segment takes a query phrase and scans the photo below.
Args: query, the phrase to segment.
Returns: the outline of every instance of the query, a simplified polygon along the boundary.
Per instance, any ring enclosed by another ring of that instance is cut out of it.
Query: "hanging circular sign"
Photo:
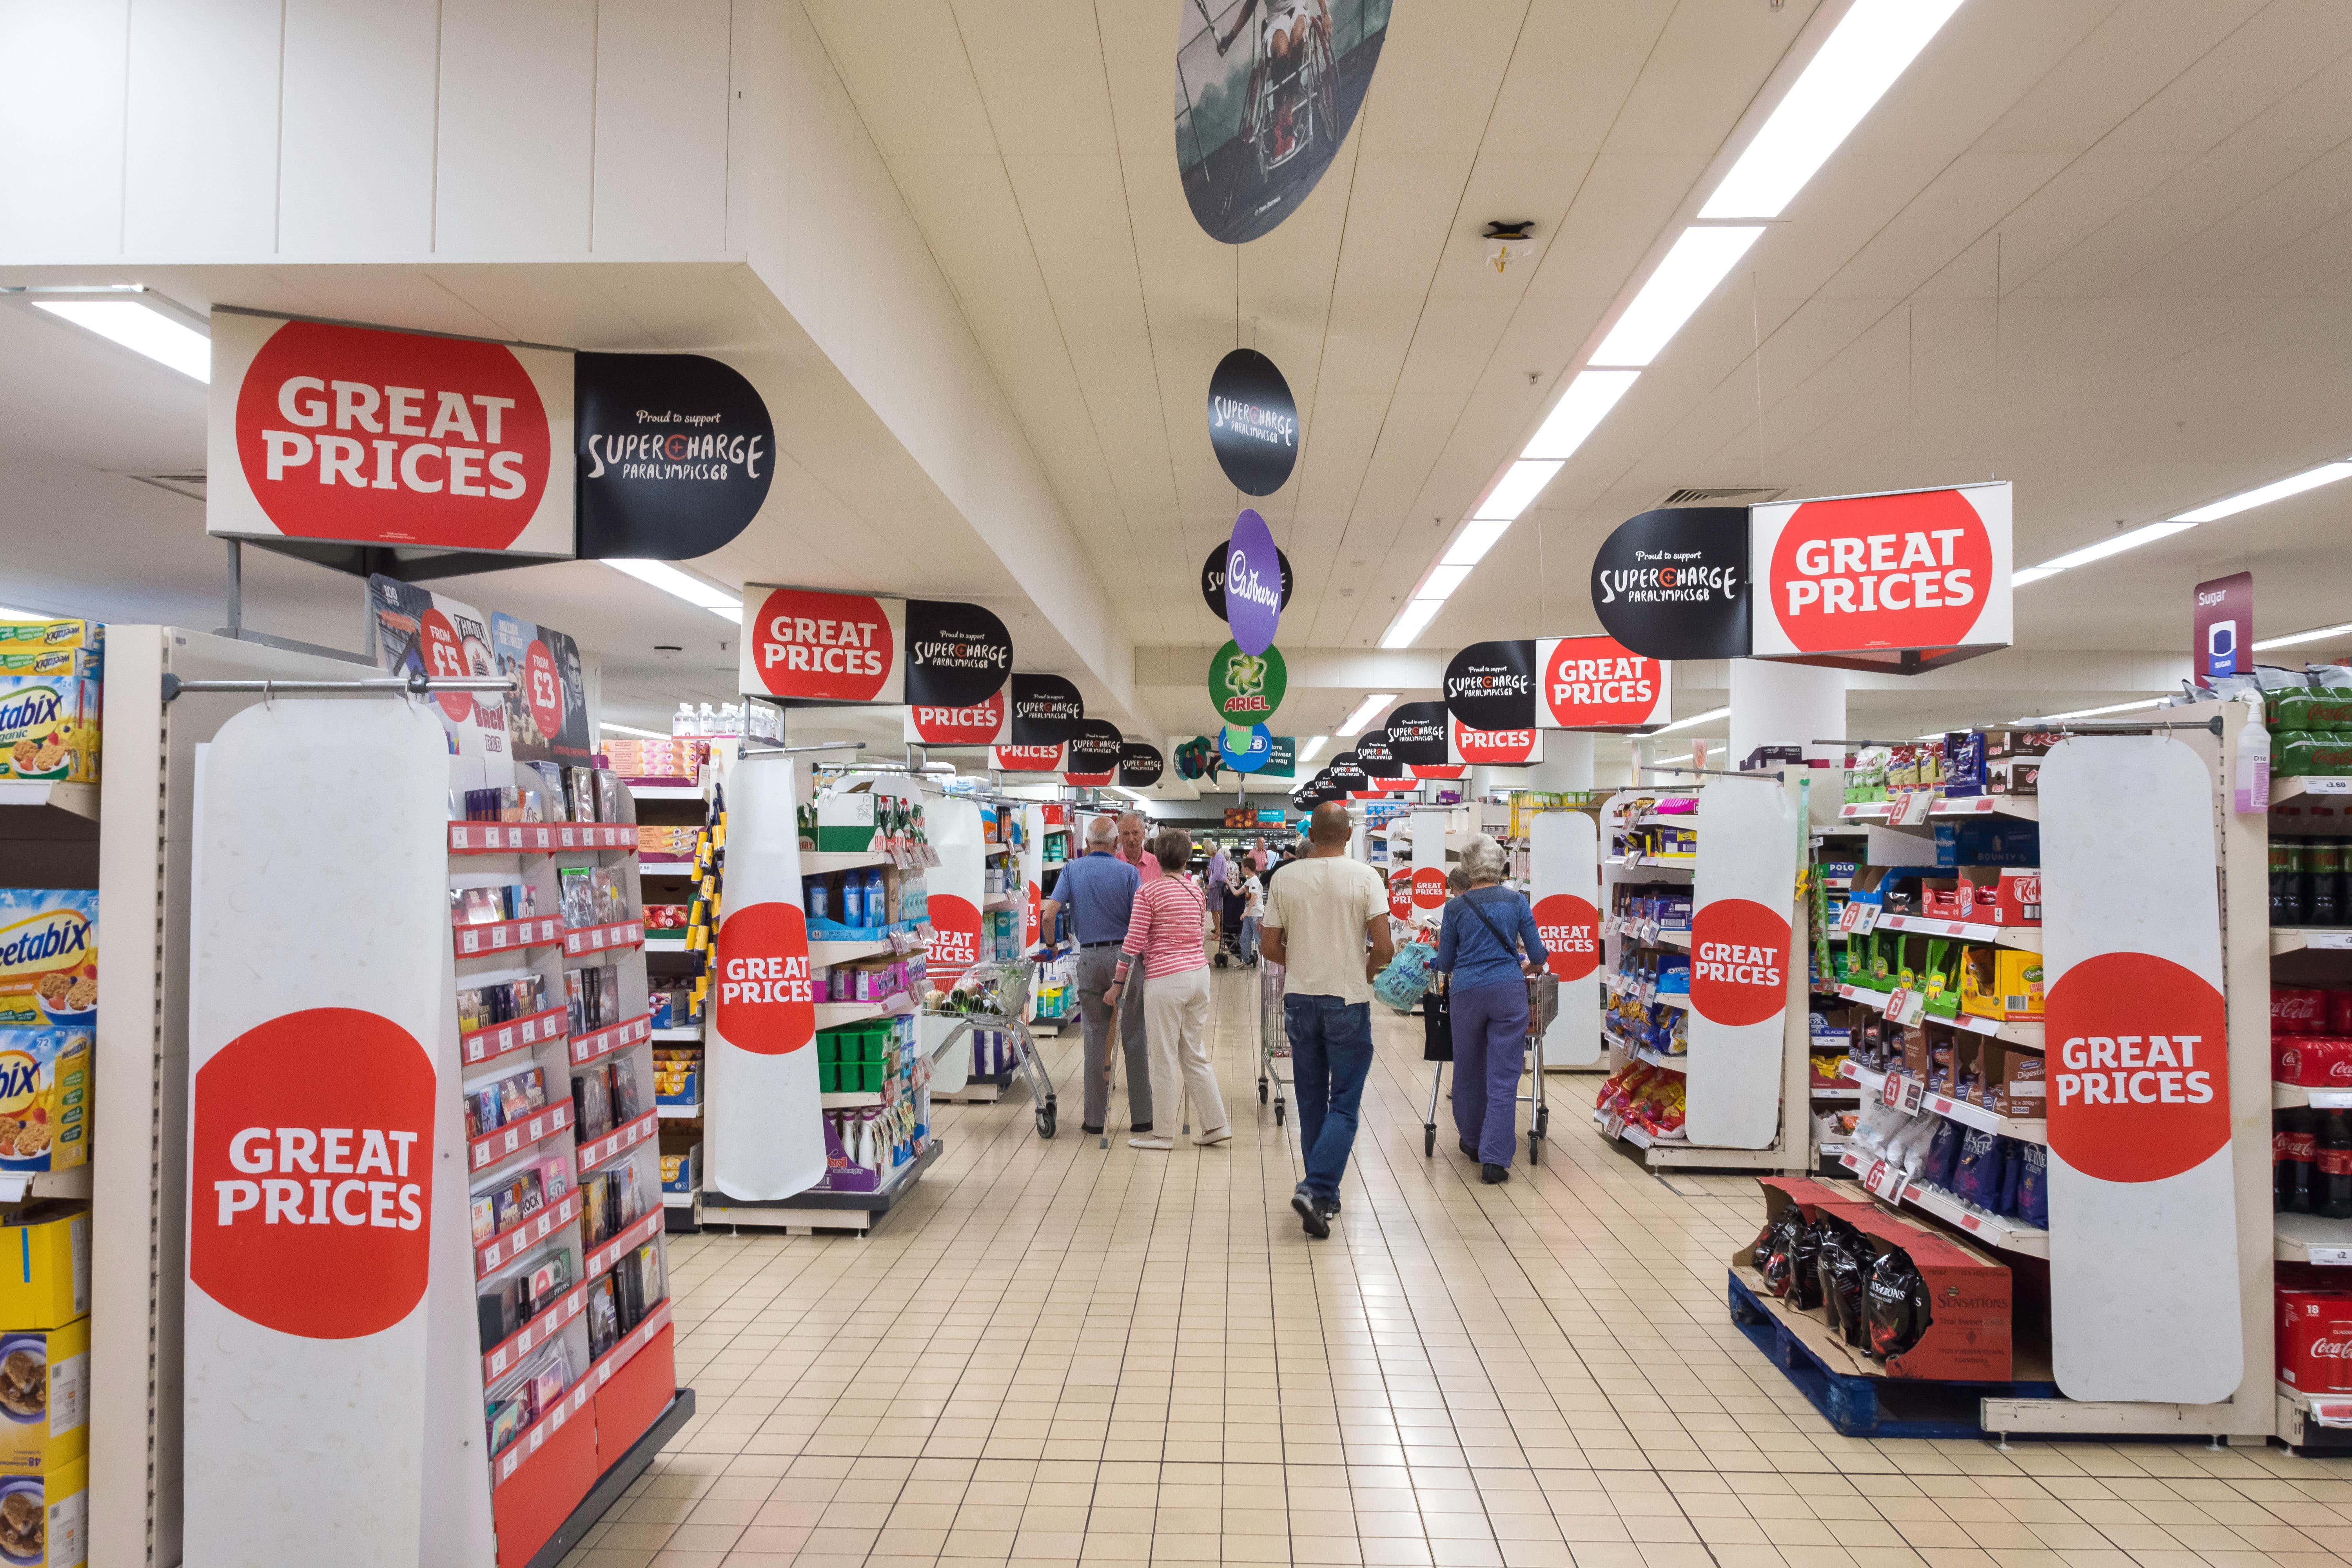
[[[1265,766],[1272,753],[1272,740],[1266,726],[1261,723],[1244,729],[1221,728],[1218,738],[1218,751],[1225,764],[1240,773],[1255,773]]]
[[[1013,641],[1001,619],[984,607],[964,603],[909,600],[904,605],[904,644],[907,654],[904,697],[908,704],[954,710],[978,707],[1003,688],[1011,672]]]
[[[1071,775],[1099,776],[1102,783],[1108,784],[1111,773],[1119,765],[1125,743],[1117,726],[1106,720],[1081,720],[1072,730],[1064,770]]]
[[[1274,642],[1285,597],[1278,552],[1262,517],[1253,508],[1239,514],[1230,538],[1225,559],[1225,612],[1234,642],[1246,653],[1263,654]]]
[[[701,354],[574,354],[573,438],[578,451],[579,554],[583,559],[639,558],[675,562],[707,554],[735,540],[764,504],[773,477],[775,437],[770,412],[751,383],[732,367]]]
[[[1832,652],[1886,648],[1935,649],[1966,643],[1986,605],[1993,567],[1993,543],[1984,518],[1958,489],[1804,501],[1781,520],[1766,565],[1772,616],[1788,644],[1800,652]]]
[[[1015,673],[1010,677],[1011,712],[1009,723],[1009,744],[1021,748],[1059,747],[1069,740],[1085,713],[1082,695],[1073,682],[1058,675]]]
[[[1124,742],[1121,748],[1118,782],[1121,786],[1133,789],[1148,789],[1159,784],[1163,775],[1166,762],[1159,749],[1146,742]]]
[[[1270,646],[1261,654],[1245,653],[1230,639],[1211,658],[1207,684],[1213,703],[1220,718],[1230,725],[1244,726],[1267,720],[1280,704],[1286,691],[1286,664],[1278,649]]]
[[[1464,726],[1474,730],[1504,731],[1532,729],[1537,723],[1536,687],[1536,647],[1532,640],[1481,642],[1468,646],[1451,657],[1444,672],[1444,706]]]
[[[1220,621],[1228,619],[1224,585],[1228,543],[1222,541],[1209,554],[1202,568],[1202,592],[1204,602]],[[1286,555],[1278,549],[1276,552],[1281,580],[1280,608],[1286,609],[1292,599],[1295,583],[1291,564]]]
[[[1237,489],[1254,497],[1271,494],[1287,481],[1297,456],[1297,424],[1295,403],[1286,380],[1269,357],[1250,349],[1237,349],[1224,355],[1213,373],[1208,397],[1208,428],[1213,449],[1224,474]]]
[[[1626,648],[1654,659],[1708,659],[1748,656],[1750,650],[1749,518],[1746,508],[1663,508],[1637,515],[1614,529],[1596,552],[1591,584],[1591,603],[1605,632]]]

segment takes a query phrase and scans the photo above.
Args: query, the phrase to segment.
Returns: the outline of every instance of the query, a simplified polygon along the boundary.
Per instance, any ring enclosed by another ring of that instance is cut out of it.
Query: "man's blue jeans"
[[[1313,1198],[1336,1201],[1358,1128],[1360,1102],[1373,1058],[1369,1003],[1348,1004],[1337,996],[1289,994],[1284,997],[1286,1026],[1292,1054],[1306,1186]]]

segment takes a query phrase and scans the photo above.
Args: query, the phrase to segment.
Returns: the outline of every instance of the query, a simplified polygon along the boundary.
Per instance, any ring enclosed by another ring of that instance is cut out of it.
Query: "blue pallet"
[[[1945,1381],[1866,1377],[1834,1370],[1786,1327],[1734,1271],[1727,1276],[1730,1315],[1734,1325],[1778,1367],[1841,1435],[1855,1437],[1951,1439],[1990,1436],[1979,1423],[1982,1398],[2054,1399],[2062,1397],[2054,1383]]]

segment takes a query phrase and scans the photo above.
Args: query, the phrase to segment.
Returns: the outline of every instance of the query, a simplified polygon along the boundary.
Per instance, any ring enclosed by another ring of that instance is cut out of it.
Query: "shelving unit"
[[[2047,1259],[2049,1253],[2049,1232],[1978,1209],[1940,1190],[1909,1180],[1867,1152],[1850,1148],[1840,1154],[1840,1163],[1855,1173],[1864,1189],[1876,1198],[1897,1206],[1909,1206],[1931,1215],[1989,1245],[2023,1255]]]

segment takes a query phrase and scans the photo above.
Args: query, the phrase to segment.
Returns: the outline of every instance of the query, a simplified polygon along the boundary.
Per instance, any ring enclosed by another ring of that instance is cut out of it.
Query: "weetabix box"
[[[0,779],[95,784],[100,778],[102,685],[99,680],[68,675],[0,674]]]

